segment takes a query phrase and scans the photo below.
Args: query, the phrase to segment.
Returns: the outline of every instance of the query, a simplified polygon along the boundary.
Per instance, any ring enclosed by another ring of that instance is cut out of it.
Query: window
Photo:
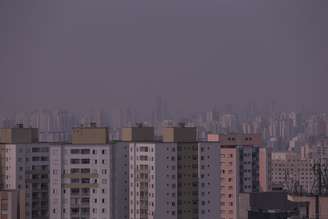
[[[90,179],[88,178],[82,178],[81,181],[82,184],[86,184],[90,183]]]
[[[41,161],[48,161],[48,157],[43,157],[45,156],[41,157]]]
[[[84,169],[81,169],[81,173],[90,173],[90,169],[86,168],[82,168]]]
[[[80,171],[80,169],[76,168],[72,168],[70,172],[73,174],[81,172]]]
[[[81,152],[81,154],[90,154],[90,149],[82,149]]]
[[[32,161],[40,161],[40,157],[32,157]]]
[[[81,181],[77,178],[72,178],[71,181],[72,184],[77,184]]]
[[[81,163],[84,164],[89,164],[90,163],[90,159],[81,159]]]
[[[70,162],[72,164],[80,164],[80,159],[71,159]]]
[[[40,148],[32,148],[32,152],[40,152]],[[21,149],[20,152],[22,152]]]
[[[140,151],[143,152],[148,152],[149,151],[148,147],[144,146],[142,146],[141,148],[140,146]]]
[[[78,149],[71,149],[70,152],[72,154],[79,154],[80,152],[80,150]]]

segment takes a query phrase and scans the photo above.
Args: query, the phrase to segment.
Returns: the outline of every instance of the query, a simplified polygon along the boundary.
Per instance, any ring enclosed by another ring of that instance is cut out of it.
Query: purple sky
[[[272,98],[290,108],[296,108],[303,104],[312,109],[328,111],[328,102],[326,98],[328,91],[328,0],[311,0],[178,0],[36,0],[22,1],[14,0],[0,0],[0,112],[21,111],[37,108],[61,107],[74,110],[96,108],[110,109],[129,105],[144,110],[153,106],[155,97],[160,95],[167,99],[171,109],[190,111],[204,110],[216,105],[243,103],[253,100],[261,103]]]

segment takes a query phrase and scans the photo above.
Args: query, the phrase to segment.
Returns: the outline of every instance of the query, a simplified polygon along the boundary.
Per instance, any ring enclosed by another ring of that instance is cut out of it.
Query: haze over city
[[[131,1],[80,0],[32,1],[2,0],[0,4],[0,112],[4,113],[26,111],[45,108],[61,108],[78,111],[86,111],[92,109],[109,109],[132,106],[145,113],[152,107],[157,96],[161,96],[167,100],[171,109],[187,113],[210,109],[215,105],[221,107],[227,104],[241,105],[253,101],[263,104],[274,100],[280,104],[282,110],[299,110],[302,106],[311,111],[327,111],[328,105],[323,99],[327,93],[328,69],[327,59],[328,55],[327,1],[309,1],[303,0],[281,1],[247,1],[229,0]]]
[[[328,219],[328,102],[325,97],[328,92],[328,0],[99,0],[0,0],[0,219]]]

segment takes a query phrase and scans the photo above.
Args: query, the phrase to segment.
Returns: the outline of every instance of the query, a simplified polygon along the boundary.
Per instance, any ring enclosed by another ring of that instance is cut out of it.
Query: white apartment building
[[[112,146],[108,141],[108,129],[96,127],[94,123],[90,127],[84,128],[73,128],[72,135],[72,144],[62,144],[52,145],[49,152],[50,156],[50,219],[112,219],[112,176]]]
[[[112,208],[111,197],[112,187],[111,145],[55,145],[50,148],[50,219],[112,219]]]
[[[129,163],[129,145],[125,142],[108,143],[108,132],[107,128],[100,128],[93,124],[90,128],[73,128],[72,144],[63,144],[51,145],[50,151],[50,219],[129,219],[129,190]]]

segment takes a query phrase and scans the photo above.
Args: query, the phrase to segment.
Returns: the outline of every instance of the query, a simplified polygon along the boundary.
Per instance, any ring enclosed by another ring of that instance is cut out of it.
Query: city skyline
[[[283,219],[328,219],[328,102],[324,98],[328,91],[328,1],[290,0],[161,0],[46,0],[38,1],[0,0],[0,219]]]

